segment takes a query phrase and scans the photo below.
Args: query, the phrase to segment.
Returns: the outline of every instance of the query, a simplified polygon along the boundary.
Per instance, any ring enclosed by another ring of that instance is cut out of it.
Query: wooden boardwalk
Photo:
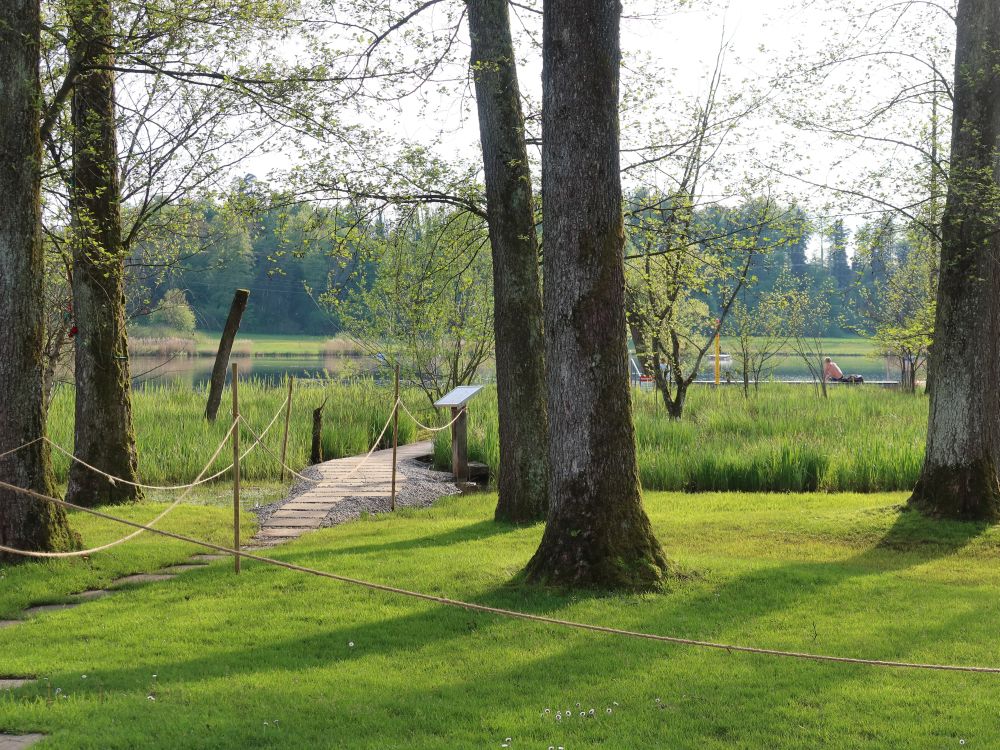
[[[365,457],[359,456],[330,460],[313,467],[321,475],[317,481],[308,483],[304,491],[294,496],[264,522],[250,543],[249,547],[266,547],[294,539],[309,531],[317,529],[335,505],[350,497],[391,498],[392,449],[374,452],[360,470],[355,470]],[[426,441],[398,447],[396,463],[430,454],[432,450],[432,442]],[[406,475],[397,465],[396,482],[397,494],[407,481]]]

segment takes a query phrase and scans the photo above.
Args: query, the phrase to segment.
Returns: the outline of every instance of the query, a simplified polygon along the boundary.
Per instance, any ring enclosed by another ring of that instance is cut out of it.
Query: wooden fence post
[[[312,465],[320,464],[323,460],[322,447],[322,413],[328,398],[327,396],[319,407],[313,410],[312,439],[310,461]]]
[[[292,406],[293,386],[294,376],[289,375],[287,402],[281,453],[280,481],[284,481],[286,459],[290,417]]]
[[[239,420],[240,416],[238,398],[238,364],[232,363],[232,409],[235,426],[232,434],[233,456],[233,512],[234,534],[234,570],[236,574],[240,574],[240,557],[239,553],[240,543],[240,462]]]
[[[249,295],[249,290],[237,288],[220,341],[211,377],[209,395],[205,413],[208,420],[214,422],[221,402],[225,379],[225,375],[235,337],[238,331],[242,315],[246,308]]]
[[[391,511],[395,511],[397,453],[398,439],[399,408],[400,388],[400,370],[398,362],[395,367],[395,399],[393,409],[393,442],[392,465],[391,500]]]

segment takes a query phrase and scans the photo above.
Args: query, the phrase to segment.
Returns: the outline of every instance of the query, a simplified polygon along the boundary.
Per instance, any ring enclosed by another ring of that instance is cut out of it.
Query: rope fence
[[[565,628],[697,648],[821,662],[889,668],[974,673],[1000,674],[1000,667],[927,663],[848,657],[730,644],[649,633],[560,619],[437,596],[303,566],[194,538],[186,535],[154,528],[0,481],[1,488],[129,526],[158,535],[203,547],[215,551],[306,574],[333,580],[350,585],[480,613]],[[0,547],[4,551],[21,554],[18,550]]]
[[[451,427],[454,423],[458,421],[466,410],[466,407],[460,408],[455,416],[445,425],[437,427],[433,427],[423,424],[410,410],[402,400],[399,400],[399,405],[402,406],[403,410],[416,425],[423,429],[434,433],[442,431]]]
[[[396,407],[394,407],[380,433],[365,456],[361,460],[349,473],[337,478],[340,481],[346,480],[358,472],[370,459],[372,455],[376,452],[392,421],[396,411]],[[273,458],[287,471],[293,476],[303,481],[315,483],[323,480],[306,476],[296,471],[289,466],[266,445],[261,444],[265,451]],[[244,418],[243,422],[252,435],[256,437],[256,433]]]
[[[32,440],[19,447],[0,455],[0,459],[39,442],[46,442],[92,471],[107,478],[112,483],[121,482],[145,489],[162,490],[183,490],[182,494],[160,513],[139,530],[108,543],[87,549],[55,552],[28,550],[20,550],[0,545],[0,551],[18,555],[44,559],[60,559],[82,557],[108,550],[130,541],[149,529],[178,507],[188,496],[194,488],[224,474],[232,469],[234,464],[208,477],[204,476],[228,443],[239,423],[240,419],[234,419],[212,455],[194,480],[188,484],[169,487],[161,487],[131,482],[98,469],[69,453],[45,436]],[[256,440],[239,457],[244,458],[262,442],[286,404],[282,403],[277,413],[260,435],[256,435]]]
[[[19,550],[0,544],[0,551],[6,552],[10,554],[46,559],[57,559],[83,557],[113,548],[134,539],[145,531],[153,531],[153,525],[161,520],[178,506],[188,496],[197,482],[190,484],[178,498],[146,525],[141,525],[139,529],[132,533],[111,542],[88,549],[56,552],[29,550]],[[228,443],[231,435],[238,425],[239,421],[234,419],[226,434],[199,475],[198,480],[205,473]],[[12,486],[0,481],[0,485],[11,489]],[[80,509],[84,506],[72,506]]]

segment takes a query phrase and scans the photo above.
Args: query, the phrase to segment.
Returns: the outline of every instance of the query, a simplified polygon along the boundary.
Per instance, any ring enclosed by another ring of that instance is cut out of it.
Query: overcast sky
[[[817,59],[846,35],[864,45],[874,29],[889,25],[903,35],[890,46],[921,45],[920,39],[906,37],[906,24],[884,14],[867,17],[872,8],[901,5],[890,0],[860,3],[844,0],[732,0],[727,3],[696,0],[680,10],[662,9],[654,20],[645,15],[648,3],[626,3],[621,39],[627,68],[642,64],[647,74],[648,107],[641,112],[623,112],[623,141],[641,142],[643,128],[655,118],[684,125],[684,104],[703,96],[723,39],[728,46],[722,96],[735,95],[753,88],[763,91],[797,61]],[[806,204],[815,214],[847,216],[849,224],[856,226],[874,206],[847,200],[844,194],[815,187],[856,184],[860,175],[880,162],[901,164],[914,157],[906,149],[838,142],[779,121],[794,107],[803,106],[801,93],[782,91],[755,118],[749,118],[727,141],[720,158],[727,165],[704,190],[711,194],[732,193],[742,170],[756,179],[766,172],[773,179],[772,189]],[[451,85],[446,93],[407,101],[396,107],[381,106],[358,121],[368,120],[400,139],[423,143],[437,142],[441,156],[477,158],[478,130],[470,87]],[[901,82],[875,69],[861,65],[842,71],[821,90],[809,91],[807,104],[833,104],[833,111],[863,108],[866,99],[876,101],[890,97]],[[514,8],[512,25],[523,59],[519,72],[522,91],[535,106],[540,99],[541,52],[530,44],[529,35],[540,32],[540,18]],[[251,169],[261,175],[288,165],[285,157],[254,158]],[[446,22],[431,11],[421,21],[430,27]],[[456,55],[456,66],[467,64],[467,44]],[[909,20],[919,29],[928,24],[915,17]],[[901,113],[901,118],[914,117],[913,109]],[[946,23],[941,35],[947,42],[948,31]]]

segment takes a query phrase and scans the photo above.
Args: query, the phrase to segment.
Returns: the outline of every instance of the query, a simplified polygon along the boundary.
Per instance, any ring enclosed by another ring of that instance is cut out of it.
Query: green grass
[[[237,578],[226,562],[0,631],[0,674],[40,676],[42,682],[0,696],[0,731],[45,731],[51,748],[497,748],[510,736],[513,748],[870,748],[991,748],[1000,745],[998,676],[892,670],[707,651],[567,630],[447,608],[250,563]],[[690,575],[659,595],[613,596],[520,588],[509,583],[537,546],[542,527],[516,528],[492,523],[493,495],[446,499],[436,509],[372,518],[316,533],[272,553],[284,559],[352,576],[562,618],[687,637],[838,655],[997,666],[996,624],[1000,611],[1000,529],[970,524],[932,522],[897,510],[902,495],[650,494],[645,500],[656,531],[669,553]],[[57,600],[72,591],[180,559],[191,550],[172,542],[142,538],[130,547],[92,560],[6,568],[0,591],[0,613],[9,615],[28,602]],[[165,525],[224,539],[227,517],[222,509],[186,508]],[[554,721],[555,710],[594,707],[596,718]],[[105,536],[103,524],[73,517],[89,543]],[[142,506],[125,511],[138,516],[154,509]]]
[[[756,396],[746,400],[738,387],[714,389],[698,386],[691,388],[683,420],[671,422],[654,393],[633,391],[640,477],[644,487],[650,490],[717,491],[873,491],[908,490],[915,484],[922,464],[926,426],[927,399],[872,387],[831,389],[829,399],[819,398],[811,387],[768,384]],[[495,475],[499,457],[495,388],[470,404],[469,458],[486,463]],[[450,464],[450,432],[436,435],[435,461],[442,469]]]
[[[207,395],[206,390],[177,384],[160,386],[149,385],[132,393],[141,480],[148,484],[183,483],[194,479],[227,431],[231,422],[231,398],[228,388],[224,394],[217,421],[212,425],[203,418]],[[312,411],[328,398],[324,413],[323,452],[326,459],[366,453],[382,429],[390,413],[393,396],[392,388],[365,381],[352,384],[323,384],[298,381],[294,392],[287,463],[297,470],[308,464],[312,432]],[[262,431],[284,401],[288,388],[274,387],[255,381],[240,381],[240,410],[256,431]],[[73,443],[74,390],[68,388],[57,389],[49,414],[49,436],[56,442],[71,451]],[[241,462],[242,475],[249,481],[278,479],[280,466],[265,450],[257,449]],[[275,454],[280,452],[284,416],[280,417],[265,438],[265,443]],[[400,443],[413,442],[418,435],[412,421],[400,419]],[[58,481],[66,481],[69,460],[54,452],[53,461]],[[232,450],[224,448],[210,474],[232,462]],[[411,408],[423,407],[421,394],[404,393]],[[253,441],[249,431],[241,429],[241,443],[246,448]],[[391,426],[382,439],[381,447],[391,447]]]

